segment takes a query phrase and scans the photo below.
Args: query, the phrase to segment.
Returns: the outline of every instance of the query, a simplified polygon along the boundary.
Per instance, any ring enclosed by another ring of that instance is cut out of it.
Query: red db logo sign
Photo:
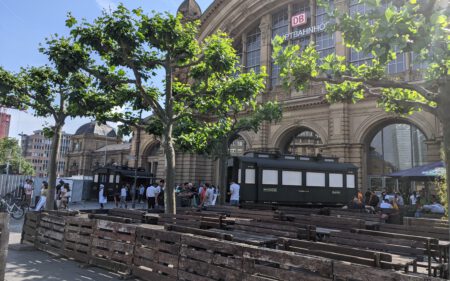
[[[301,14],[294,15],[291,19],[291,26],[294,27],[306,24],[307,22],[307,18],[306,13],[299,13]]]

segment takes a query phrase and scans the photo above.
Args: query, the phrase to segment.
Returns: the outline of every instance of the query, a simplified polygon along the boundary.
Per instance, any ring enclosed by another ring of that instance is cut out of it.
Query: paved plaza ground
[[[64,281],[113,281],[120,280],[118,275],[95,267],[81,268],[79,263],[63,258],[50,255],[44,252],[38,251],[31,246],[20,245],[20,240],[23,222],[23,220],[17,220],[11,219],[10,224],[10,234],[8,254],[5,281],[20,281],[24,280],[29,281],[47,280]],[[94,201],[69,205],[71,209],[89,209],[98,208],[98,204]],[[114,208],[114,203],[108,203],[106,208]],[[137,207],[144,207],[144,204],[138,204]]]

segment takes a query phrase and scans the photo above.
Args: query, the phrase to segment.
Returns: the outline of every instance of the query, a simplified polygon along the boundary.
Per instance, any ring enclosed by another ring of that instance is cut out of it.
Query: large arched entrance
[[[385,124],[384,127],[379,127],[372,132],[366,139],[366,168],[368,180],[368,186],[371,190],[380,191],[384,189],[391,191],[398,190],[397,180],[388,176],[390,174],[402,170],[408,169],[426,164],[427,148],[426,143],[426,136],[421,130],[414,125],[405,123],[395,123],[391,124]]]
[[[301,127],[291,131],[285,135],[282,142],[280,142],[280,151],[284,154],[290,154],[310,156],[316,155],[320,153],[323,146],[323,143],[320,137],[317,133],[310,129],[305,127]]]
[[[143,154],[142,163],[146,171],[150,172],[153,176],[157,176],[158,172],[159,164],[160,161],[162,156],[162,152],[161,145],[159,141],[157,141],[148,146],[145,150]]]

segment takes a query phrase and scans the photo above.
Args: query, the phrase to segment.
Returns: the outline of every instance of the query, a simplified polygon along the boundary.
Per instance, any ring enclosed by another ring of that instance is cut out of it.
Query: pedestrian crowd
[[[128,206],[127,202],[130,198],[137,203],[141,204],[146,202],[148,210],[164,208],[165,180],[160,180],[159,182],[151,184],[147,187],[141,183],[138,188],[130,187],[130,184],[125,184],[119,189],[114,190],[113,198],[117,208],[127,208]],[[204,208],[216,205],[220,193],[218,187],[215,186],[209,183],[202,183],[197,186],[188,182],[176,186],[174,190],[180,207],[187,207]],[[239,184],[232,182],[228,193],[230,197],[230,204],[236,206],[239,204],[239,196],[240,188]],[[100,183],[98,200],[101,210],[108,201],[108,195],[104,185]]]
[[[363,196],[362,192],[357,192],[350,203],[345,208],[366,210],[367,212],[372,213],[381,212],[381,218],[387,220],[388,218],[399,214],[401,209],[406,205],[403,197],[401,193],[397,192],[389,194],[384,189],[379,196],[374,191],[367,191]],[[421,217],[424,213],[445,214],[445,208],[440,203],[438,199],[435,195],[431,195],[431,200],[427,202],[423,193],[418,194],[415,190],[408,196],[409,210],[414,212],[415,217]]]

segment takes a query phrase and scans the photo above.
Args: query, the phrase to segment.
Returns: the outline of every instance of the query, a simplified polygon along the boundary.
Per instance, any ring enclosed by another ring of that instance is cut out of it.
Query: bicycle
[[[10,214],[12,218],[19,220],[20,219],[24,216],[25,212],[25,208],[16,202],[9,202],[3,197],[1,197],[0,200],[0,209],[1,211],[5,211],[9,214]]]

